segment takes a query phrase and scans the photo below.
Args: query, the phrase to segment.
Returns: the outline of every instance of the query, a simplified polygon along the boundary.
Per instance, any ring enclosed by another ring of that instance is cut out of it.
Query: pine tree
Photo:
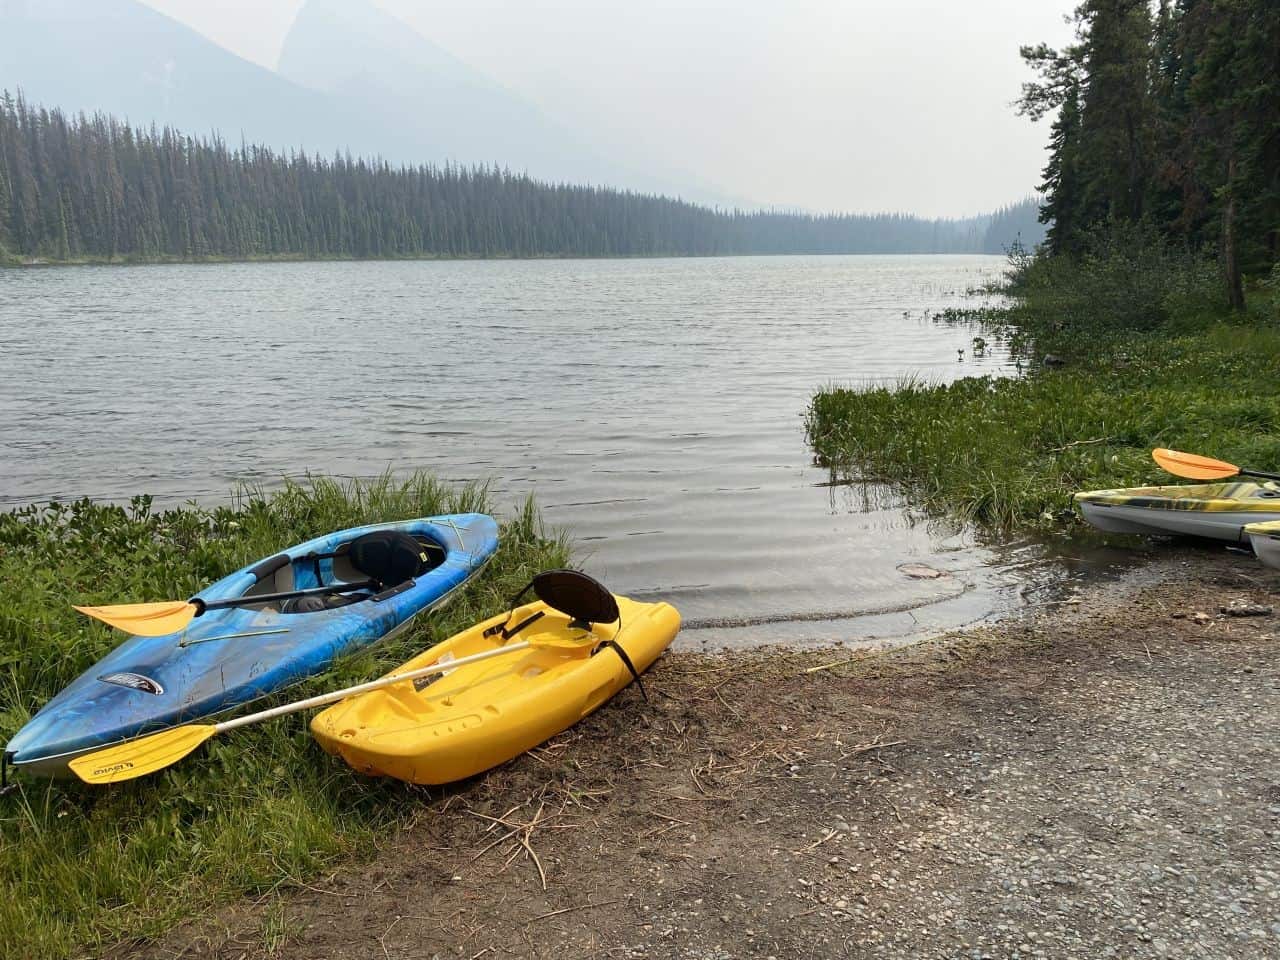
[[[1150,184],[1154,114],[1151,87],[1153,61],[1151,16],[1146,0],[1087,0],[1075,11],[1080,30],[1082,78],[1078,159],[1082,194],[1080,205],[1085,222],[1096,223],[1111,219],[1137,220],[1143,215]]]
[[[1070,87],[1051,127],[1050,144],[1050,158],[1043,172],[1043,181],[1040,189],[1046,198],[1040,213],[1041,222],[1047,224],[1046,240],[1049,250],[1054,254],[1071,253],[1077,248],[1081,227],[1086,226],[1083,208],[1083,188],[1079,162],[1081,127],[1078,87]]]
[[[1216,233],[1229,302],[1236,310],[1244,308],[1243,271],[1248,265],[1262,270],[1276,259],[1276,237],[1280,224],[1280,9],[1262,0],[1215,0],[1212,20],[1190,89],[1191,100],[1205,135],[1197,140],[1196,161],[1201,178],[1212,188],[1218,213]]]

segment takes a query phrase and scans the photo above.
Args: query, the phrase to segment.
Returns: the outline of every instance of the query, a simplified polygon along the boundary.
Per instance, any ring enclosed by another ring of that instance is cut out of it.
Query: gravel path
[[[657,701],[648,709],[632,692],[533,755],[449,791],[421,791],[423,816],[368,863],[262,901],[222,910],[159,943],[117,954],[159,957],[679,957],[1072,958],[1125,957],[1280,957],[1280,764],[1275,733],[1280,707],[1275,615],[1232,617],[1219,611],[1237,599],[1269,606],[1280,596],[1280,580],[1243,556],[1176,553],[1129,580],[1020,621],[814,672],[808,668],[842,658],[830,651],[713,658],[689,654],[663,658],[646,684]]]

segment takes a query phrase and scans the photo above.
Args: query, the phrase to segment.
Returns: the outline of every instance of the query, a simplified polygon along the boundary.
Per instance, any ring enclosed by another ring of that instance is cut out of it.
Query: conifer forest
[[[344,155],[325,158],[190,136],[171,129],[137,129],[106,115],[78,116],[28,104],[18,95],[0,97],[0,258],[91,260],[580,256],[607,257],[805,253],[920,253],[1001,252],[1017,240],[1040,234],[1034,198],[1009,206],[990,216],[965,220],[930,220],[902,214],[849,215],[712,209],[675,199],[598,186],[540,182],[497,166],[422,165],[408,168]]]
[[[1145,0],[1086,0],[1075,10],[1076,42],[1059,51],[1042,44],[1022,49],[1038,78],[1024,87],[1019,109],[1034,120],[1052,116],[1049,160],[1044,170],[1042,221],[1048,225],[1047,252],[1071,257],[1088,247],[1091,232],[1110,223],[1139,223],[1156,230],[1163,239],[1212,253],[1221,265],[1229,302],[1238,309],[1244,306],[1244,276],[1265,276],[1280,257],[1280,4],[1273,0],[1163,0],[1155,9]]]

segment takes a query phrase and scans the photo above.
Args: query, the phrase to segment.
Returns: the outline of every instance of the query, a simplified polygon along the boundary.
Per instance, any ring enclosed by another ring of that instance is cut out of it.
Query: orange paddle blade
[[[1226,462],[1194,454],[1162,448],[1152,450],[1152,454],[1154,461],[1169,473],[1190,479],[1205,480],[1221,479],[1238,475],[1241,467]]]
[[[196,614],[196,606],[184,601],[164,601],[160,602],[99,606],[75,606],[76,610],[127,633],[139,636],[161,636],[181,630],[187,626]]]

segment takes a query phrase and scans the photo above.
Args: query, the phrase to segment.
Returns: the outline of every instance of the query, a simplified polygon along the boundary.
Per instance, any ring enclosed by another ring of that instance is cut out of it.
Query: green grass
[[[315,875],[330,862],[370,852],[375,841],[411,814],[421,801],[420,789],[358,777],[312,742],[303,713],[219,737],[186,761],[151,778],[101,790],[68,782],[24,781],[20,790],[0,801],[0,954],[26,958],[93,956],[120,939],[149,937],[236,894],[269,890]],[[363,523],[470,510],[493,512],[484,487],[450,488],[423,474],[404,480],[346,484],[319,477],[269,493],[245,493],[230,508],[152,511],[149,498],[136,498],[128,508],[86,501],[26,508],[0,516],[0,739],[7,740],[49,697],[119,642],[120,636],[70,610],[70,602],[127,602],[188,596],[203,585],[251,561],[323,532]],[[482,575],[446,609],[387,645],[343,661],[329,674],[291,691],[286,699],[369,678],[476,620],[498,611],[534,572],[568,562],[565,540],[544,535],[532,502],[503,525],[499,550]],[[283,943],[288,931],[283,918],[263,934],[268,945]]]
[[[909,380],[891,388],[828,387],[815,394],[806,417],[807,432],[818,462],[830,467],[834,480],[872,479],[897,485],[919,511],[992,529],[1073,527],[1080,522],[1071,508],[1071,495],[1078,490],[1179,482],[1152,463],[1150,449],[1166,445],[1266,470],[1280,469],[1280,292],[1260,283],[1247,314],[1230,316],[1217,298],[1214,270],[1184,252],[1134,247],[1118,251],[1116,238],[1110,236],[1095,255],[1073,261],[1036,259],[1017,263],[1011,306],[985,316],[987,335],[1002,334],[1023,351],[1031,373],[1021,378],[967,378],[945,386]],[[1043,367],[1038,360],[1048,352],[1064,357],[1065,367]]]

